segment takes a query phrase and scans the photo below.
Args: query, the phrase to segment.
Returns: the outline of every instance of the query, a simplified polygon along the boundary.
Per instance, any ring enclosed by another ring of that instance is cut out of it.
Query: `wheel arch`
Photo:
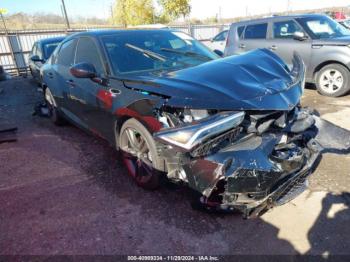
[[[329,60],[325,61],[321,63],[317,66],[315,68],[313,74],[313,80],[316,81],[316,78],[319,71],[324,67],[331,64],[337,64],[342,66],[348,70],[350,73],[350,71],[349,67],[345,64],[336,60]]]
[[[157,119],[154,112],[155,108],[156,101],[149,99],[141,99],[131,104],[126,107],[119,108],[114,112],[115,118],[114,126],[115,138],[116,148],[119,148],[118,140],[120,133],[121,128],[126,121],[132,118],[136,119],[138,121],[152,134],[158,131],[162,128],[162,125]]]

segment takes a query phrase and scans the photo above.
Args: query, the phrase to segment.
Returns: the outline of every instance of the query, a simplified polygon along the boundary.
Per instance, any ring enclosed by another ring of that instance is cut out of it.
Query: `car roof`
[[[165,29],[167,28],[159,29],[143,29],[128,28],[124,29],[113,29],[95,30],[87,31],[75,33],[66,38],[68,39],[66,40],[80,36],[90,36],[97,37],[105,35],[110,35],[123,33],[130,32],[135,32],[135,34],[143,32],[149,32],[153,33],[160,32],[178,32],[177,30],[171,29]]]
[[[73,34],[76,35],[84,35],[97,36],[109,34],[114,34],[126,32],[136,32],[134,33],[141,32],[159,32],[170,31],[174,31],[176,30],[165,29],[167,28],[161,29],[148,29],[130,28],[126,28],[124,29],[112,29],[96,30],[86,31]]]
[[[66,37],[67,36],[62,36],[58,37],[53,37],[41,39],[35,42],[41,44],[46,44],[50,43],[59,42],[63,41]]]
[[[256,23],[262,22],[260,23],[276,20],[286,19],[305,18],[314,18],[323,17],[327,15],[319,14],[296,14],[294,15],[276,16],[272,16],[261,18],[248,20],[244,20],[234,23],[232,23],[232,25]]]

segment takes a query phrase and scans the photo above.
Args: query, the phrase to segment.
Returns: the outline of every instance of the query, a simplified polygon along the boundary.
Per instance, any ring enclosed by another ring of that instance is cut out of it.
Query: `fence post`
[[[21,46],[20,41],[17,34],[13,35],[9,34],[7,34],[7,37],[13,60],[17,69],[17,74],[20,75],[21,75],[24,69],[25,72],[23,73],[27,74],[27,68],[22,50]]]
[[[9,35],[7,29],[5,32],[5,36],[8,46],[11,56],[13,64],[13,65],[15,68],[17,72],[17,75],[19,75],[19,71],[17,67],[15,58],[11,43]]]
[[[193,26],[190,22],[188,26],[189,35],[190,34],[193,38],[195,35],[194,28],[194,24]]]

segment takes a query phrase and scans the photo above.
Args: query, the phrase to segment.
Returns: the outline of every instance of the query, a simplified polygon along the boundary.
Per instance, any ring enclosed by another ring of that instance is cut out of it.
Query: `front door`
[[[268,40],[269,44],[268,48],[274,52],[283,59],[286,64],[291,68],[292,64],[293,53],[296,52],[300,55],[304,62],[307,68],[310,62],[311,54],[311,38],[308,38],[302,41],[294,39],[294,34],[297,32],[302,32],[306,34],[301,27],[296,21],[292,20],[284,20],[282,21],[275,21],[272,26],[272,39]]]
[[[101,53],[97,43],[92,37],[81,37],[78,41],[75,59],[75,64],[82,63],[90,63],[95,67],[97,74],[99,80],[103,79],[106,80],[102,82],[96,81],[98,79],[79,78],[72,77],[72,86],[70,89],[72,111],[81,119],[83,119],[86,124],[88,129],[97,135],[109,139],[110,133],[113,129],[112,105],[113,99],[109,91],[108,82],[106,77],[106,73]]]

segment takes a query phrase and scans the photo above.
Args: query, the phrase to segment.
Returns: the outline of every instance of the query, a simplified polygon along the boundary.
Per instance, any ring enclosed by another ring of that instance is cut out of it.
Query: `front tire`
[[[123,161],[127,168],[129,174],[135,181],[137,185],[145,189],[152,190],[156,189],[160,183],[160,177],[164,170],[164,162],[158,155],[155,142],[152,136],[146,128],[138,121],[132,118],[126,121],[121,128],[118,139]]]
[[[343,66],[339,64],[330,64],[325,66],[317,73],[316,78],[316,86],[319,93],[326,96],[337,97],[342,96],[346,94],[350,91],[350,73],[348,69]]]

